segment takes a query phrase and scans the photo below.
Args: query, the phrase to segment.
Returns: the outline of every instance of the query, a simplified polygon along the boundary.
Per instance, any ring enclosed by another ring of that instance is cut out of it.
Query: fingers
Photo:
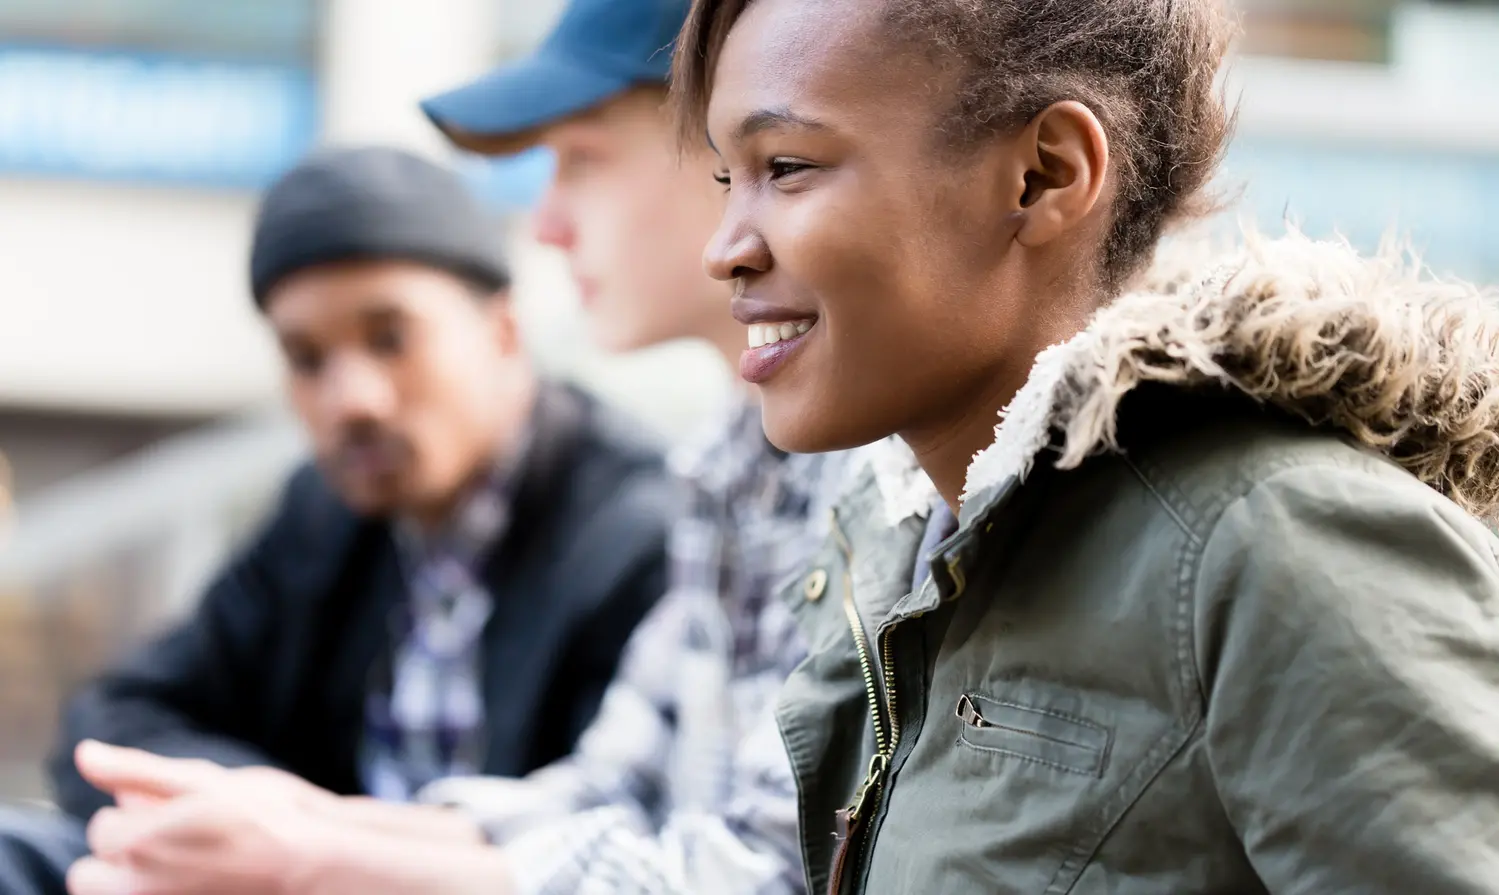
[[[178,847],[195,848],[214,843],[223,837],[227,828],[234,826],[242,814],[212,795],[184,797],[145,807],[100,809],[86,827],[86,839],[92,854],[107,860],[138,862],[149,852]]]
[[[235,834],[244,830],[236,825],[238,815],[215,793],[166,800],[147,807],[100,809],[89,823],[85,834],[91,857],[75,865],[68,877],[70,895],[203,895],[225,891],[220,885],[204,885],[203,879],[227,880],[220,865],[234,866]],[[242,891],[267,891],[259,888]]]
[[[141,750],[111,746],[95,741],[83,741],[75,751],[75,762],[81,775],[94,786],[113,795],[124,792],[156,798],[169,798],[195,791],[222,780],[227,771],[211,762],[198,759],[174,759],[158,756]]]
[[[129,790],[119,790],[115,794],[116,805],[122,809],[133,809],[146,808],[163,805],[166,799],[162,797]]]
[[[127,868],[107,863],[97,858],[87,857],[73,864],[66,877],[68,895],[131,895],[141,888],[135,874]]]
[[[91,853],[101,858],[113,860],[127,856],[136,843],[149,836],[159,822],[159,817],[150,809],[135,809],[127,811],[115,808],[103,808],[97,812],[87,825],[86,838]]]

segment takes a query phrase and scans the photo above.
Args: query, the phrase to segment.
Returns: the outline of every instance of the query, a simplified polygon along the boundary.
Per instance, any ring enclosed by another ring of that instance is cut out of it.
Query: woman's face
[[[895,433],[932,440],[984,402],[1018,362],[1022,378],[1034,353],[1015,358],[1010,346],[1024,345],[1033,315],[1025,263],[1013,246],[1023,182],[1003,141],[962,154],[943,147],[937,128],[941,114],[953,104],[953,78],[919,54],[897,47],[881,29],[877,5],[863,0],[756,0],[735,24],[716,66],[707,127],[730,190],[724,219],[704,255],[710,275],[735,282],[734,316],[749,329],[740,373],[762,387],[766,433],[777,446],[797,452],[847,448]]]

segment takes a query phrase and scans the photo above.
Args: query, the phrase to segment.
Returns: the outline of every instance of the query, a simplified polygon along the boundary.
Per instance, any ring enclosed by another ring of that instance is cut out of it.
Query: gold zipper
[[[850,828],[859,821],[870,797],[878,794],[900,739],[900,723],[896,713],[896,698],[893,663],[890,658],[890,634],[894,627],[887,629],[881,640],[880,664],[885,693],[883,705],[886,711],[882,717],[882,700],[874,675],[874,663],[871,657],[868,637],[854,601],[850,569],[853,561],[852,550],[834,515],[832,529],[845,557],[843,605],[855,641],[876,740],[876,753],[871,759],[866,775],[846,810],[846,817]]]
[[[884,693],[883,700],[874,675],[874,663],[870,655],[870,643],[854,600],[851,571],[854,555],[834,510],[831,521],[831,529],[845,557],[843,605],[855,642],[876,739],[876,753],[872,756],[866,775],[847,807],[837,812],[838,838],[839,844],[834,856],[829,888],[830,895],[839,895],[854,836],[858,834],[863,813],[872,798],[878,798],[900,742],[901,730],[895,684],[895,672],[891,655],[891,640],[896,624],[888,626],[881,636],[879,657]],[[966,581],[956,558],[949,558],[947,564],[954,583],[954,596],[962,594]]]

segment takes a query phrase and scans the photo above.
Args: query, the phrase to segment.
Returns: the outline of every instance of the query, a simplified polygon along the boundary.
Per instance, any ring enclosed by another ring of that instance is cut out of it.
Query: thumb
[[[69,895],[117,895],[124,892],[138,891],[140,882],[130,869],[107,863],[94,857],[87,857],[72,865],[66,875],[66,884]]]
[[[83,741],[75,750],[75,762],[80,773],[90,784],[113,795],[124,792],[137,796],[162,799],[200,790],[222,779],[227,772],[218,765],[199,759],[176,759],[159,756],[138,749],[118,747],[94,741]]]

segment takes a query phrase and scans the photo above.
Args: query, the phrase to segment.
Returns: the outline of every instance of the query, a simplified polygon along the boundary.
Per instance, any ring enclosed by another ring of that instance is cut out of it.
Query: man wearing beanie
[[[244,892],[255,878],[280,886],[296,868],[271,861],[217,868],[238,882],[201,884],[202,871],[132,858],[145,837],[202,845],[246,833],[272,839],[375,829],[403,842],[480,843],[480,828],[453,810],[401,805],[432,782],[454,775],[520,775],[566,755],[595,713],[629,633],[664,589],[664,519],[673,498],[658,453],[582,392],[538,379],[519,341],[496,227],[454,173],[401,151],[367,148],[317,154],[283,177],[265,196],[256,222],[250,268],[252,294],[285,354],[289,400],[306,428],[317,461],[294,474],[260,535],[216,578],[193,617],[84,690],[68,705],[53,771],[57,800],[76,825],[87,819],[94,858],[79,862],[68,882],[73,892]],[[0,841],[0,889],[9,894],[60,891],[68,861],[86,852],[76,829],[55,818],[29,825],[10,817]],[[179,777],[142,783],[129,769],[145,753],[189,759]],[[281,823],[272,807],[297,806],[306,823]]]

